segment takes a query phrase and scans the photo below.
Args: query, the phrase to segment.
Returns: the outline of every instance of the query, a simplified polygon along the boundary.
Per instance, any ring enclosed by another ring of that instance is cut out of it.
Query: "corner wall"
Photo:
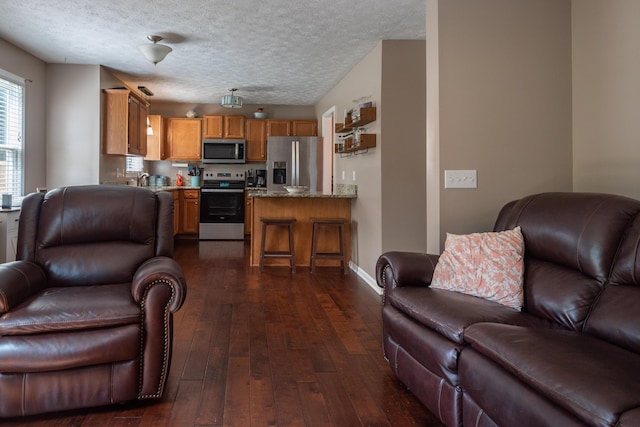
[[[424,167],[426,155],[425,42],[410,40],[386,40],[381,42],[367,55],[316,105],[316,113],[320,122],[323,114],[332,107],[336,108],[336,122],[342,122],[345,110],[355,107],[354,100],[369,96],[377,109],[377,120],[366,126],[368,133],[376,133],[377,147],[363,154],[346,157],[335,156],[334,183],[357,184],[359,196],[352,203],[352,260],[357,266],[361,275],[375,286],[375,265],[381,253],[392,250],[426,251],[426,174]]]

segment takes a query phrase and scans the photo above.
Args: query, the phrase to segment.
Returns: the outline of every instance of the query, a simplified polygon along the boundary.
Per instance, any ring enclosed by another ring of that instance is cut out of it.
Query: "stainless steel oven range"
[[[245,178],[244,172],[204,172],[201,190],[201,198],[199,236],[200,240],[244,240],[244,200]]]

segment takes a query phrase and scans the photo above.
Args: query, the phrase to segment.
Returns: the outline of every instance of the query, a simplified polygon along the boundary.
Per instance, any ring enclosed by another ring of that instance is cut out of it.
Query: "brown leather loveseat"
[[[379,259],[376,272],[378,284],[384,288],[383,319],[383,341],[384,353],[395,375],[447,426],[640,426],[640,201],[613,195],[580,193],[542,193],[509,203],[499,212],[494,231],[510,230],[520,225],[525,244],[524,261],[524,305],[521,311],[476,296],[429,287],[439,255],[395,252],[384,253]]]
[[[24,198],[21,211],[16,261],[0,265],[0,417],[11,417],[158,397],[162,395],[170,363],[172,340],[172,313],[180,308],[186,295],[186,285],[181,268],[173,259],[173,197],[168,193],[156,193],[136,187],[95,185],[59,188],[45,194],[35,193]]]

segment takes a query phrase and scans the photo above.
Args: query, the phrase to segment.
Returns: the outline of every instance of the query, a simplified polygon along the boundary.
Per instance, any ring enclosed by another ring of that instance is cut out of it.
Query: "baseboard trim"
[[[383,295],[383,289],[378,286],[376,280],[368,274],[365,270],[361,269],[358,265],[350,261],[349,264],[350,269],[353,271],[370,287],[379,295]]]

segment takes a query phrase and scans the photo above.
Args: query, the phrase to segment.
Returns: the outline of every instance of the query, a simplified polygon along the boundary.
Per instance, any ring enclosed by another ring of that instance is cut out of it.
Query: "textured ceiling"
[[[131,86],[146,85],[155,95],[153,99],[192,103],[215,103],[232,88],[249,104],[278,104],[311,105],[318,101],[382,39],[425,39],[425,1],[421,0],[184,0],[111,0],[99,2],[92,0],[21,0],[2,2],[0,14],[0,37],[33,54],[48,63],[101,64],[112,70]],[[174,48],[165,60],[155,66],[146,60],[136,46],[147,42],[146,35],[157,34],[164,37],[162,43]]]

